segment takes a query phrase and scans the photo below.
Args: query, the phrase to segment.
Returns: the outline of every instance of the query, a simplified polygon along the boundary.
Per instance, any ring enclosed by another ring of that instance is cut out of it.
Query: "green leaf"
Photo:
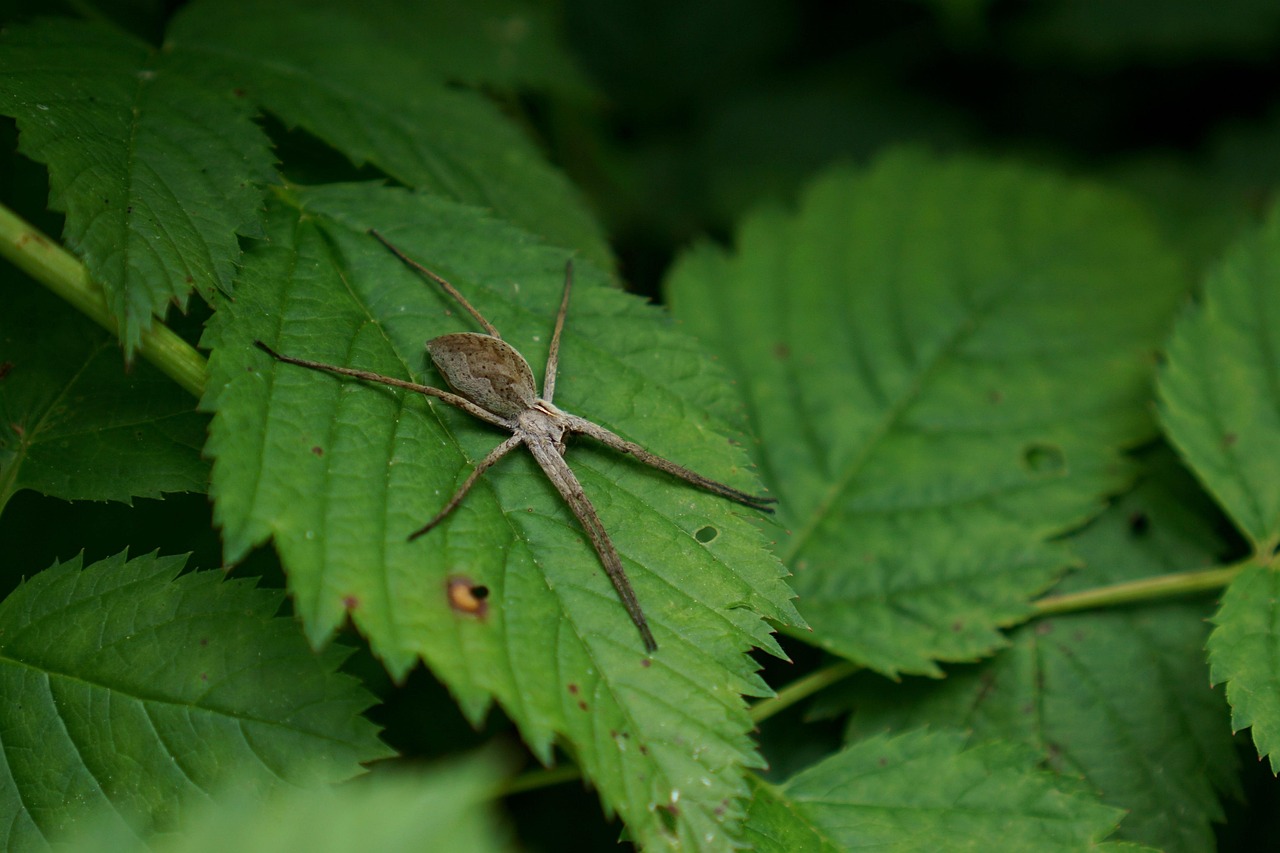
[[[1263,757],[1271,756],[1273,770],[1280,772],[1280,701],[1276,701],[1280,670],[1274,663],[1280,643],[1274,593],[1278,582],[1273,556],[1280,537],[1280,392],[1275,380],[1280,362],[1274,336],[1280,314],[1280,211],[1274,210],[1264,226],[1242,240],[1207,277],[1201,303],[1180,319],[1168,348],[1167,362],[1159,377],[1161,424],[1188,464],[1252,544],[1255,559],[1230,586],[1213,621],[1217,627],[1208,643],[1213,684],[1226,682],[1234,729],[1252,727],[1255,744]]]
[[[68,500],[112,500],[130,503],[133,497],[157,497],[166,492],[205,491],[209,466],[200,456],[207,418],[195,412],[191,397],[148,364],[138,363],[126,373],[116,339],[24,277],[18,276],[0,291],[0,509],[16,491],[26,488]]]
[[[1280,622],[1280,574],[1271,566],[1247,565],[1223,595],[1221,608],[1212,620],[1216,627],[1210,636],[1208,646],[1211,669],[1211,684],[1227,683],[1226,696],[1231,708],[1231,724],[1234,731],[1251,727],[1254,742],[1261,758],[1270,758],[1272,773],[1280,773],[1280,655],[1280,641],[1276,627]]]
[[[360,771],[358,763],[387,755],[369,722],[358,716],[370,698],[350,677],[333,672],[347,654],[336,647],[321,655],[312,654],[290,620],[272,617],[281,600],[278,593],[254,589],[251,581],[224,581],[221,572],[178,574],[186,558],[149,556],[129,560],[122,553],[82,569],[80,558],[42,571],[0,603],[0,673],[5,701],[1,726],[4,761],[0,846],[7,850],[42,849],[46,840],[105,807],[138,834],[171,829],[185,810],[184,802],[231,783],[257,795],[280,784],[307,785],[344,779]]]
[[[1221,692],[1211,691],[1202,655],[1207,601],[1175,601],[1044,618],[1011,634],[1011,647],[978,667],[954,667],[942,683],[918,679],[890,689],[880,677],[858,678],[837,704],[850,711],[849,736],[856,739],[887,730],[951,726],[965,727],[973,740],[1015,737],[1038,751],[1057,771],[1081,775],[1106,803],[1128,811],[1117,837],[1146,843],[1170,853],[1214,848],[1213,822],[1224,820],[1218,792],[1238,796],[1237,763]],[[1152,462],[1142,484],[1070,541],[1083,559],[1083,567],[1064,581],[1063,591],[1090,588],[1210,565],[1225,546],[1207,521],[1211,516],[1189,477],[1163,456]]]
[[[208,0],[189,4],[175,20],[168,41],[176,52],[199,57],[289,126],[301,127],[336,148],[358,166],[369,163],[407,186],[428,190],[458,201],[483,207],[559,245],[576,248],[601,265],[610,265],[612,256],[601,231],[576,191],[512,122],[481,94],[456,88],[425,47],[413,41],[413,15],[406,21],[404,4],[381,2],[372,4],[276,2],[264,6],[251,0]],[[481,18],[458,24],[480,25]],[[468,69],[472,60],[460,61]]]
[[[809,187],[796,214],[765,210],[745,221],[733,255],[703,246],[682,258],[668,281],[673,310],[731,367],[747,404],[765,478],[781,499],[779,516],[790,532],[776,551],[794,573],[801,611],[815,631],[801,638],[883,672],[940,673],[933,660],[971,660],[1003,645],[997,628],[1027,617],[1028,599],[1051,583],[1072,558],[1053,538],[1088,519],[1128,478],[1119,449],[1152,434],[1147,408],[1151,356],[1184,285],[1175,263],[1156,241],[1148,221],[1124,198],[1027,168],[898,153],[864,173],[835,171]]]
[[[376,851],[433,850],[484,853],[511,849],[491,802],[503,767],[494,755],[478,755],[416,773],[376,772],[342,788],[276,789],[265,797],[253,797],[232,788],[218,793],[213,801],[192,809],[176,833],[145,843],[104,819],[65,840],[65,846],[79,853],[135,851],[142,853],[220,853],[231,850],[241,853],[277,853],[288,850],[305,850],[309,853],[346,853],[360,849]]]
[[[1157,6],[1140,3],[1113,3],[1106,0],[1075,0],[1069,3],[1044,4],[1008,29],[1008,36],[1017,53],[1038,65],[1075,60],[1110,69],[1122,62],[1163,65],[1172,62],[1188,65],[1198,56],[1232,56],[1241,61],[1269,56],[1272,49],[1271,35],[1280,21],[1280,9],[1268,0],[1221,0],[1209,7],[1198,0],[1162,0]]]
[[[229,91],[208,88],[184,73],[184,61],[104,25],[50,18],[27,26],[13,26],[0,34],[0,111],[18,119],[21,152],[49,167],[51,208],[66,212],[65,241],[84,260],[94,279],[104,287],[128,354],[136,350],[141,336],[172,302],[183,309],[193,287],[208,299],[215,290],[229,290],[239,250],[236,234],[256,232],[262,192],[252,184],[273,177],[267,139],[250,120],[252,106]]]
[[[865,849],[911,851],[980,850],[984,849],[1074,851],[1090,848],[1113,830],[1122,813],[1062,784],[1053,774],[1035,769],[1036,755],[1021,747],[996,742],[965,748],[961,732],[915,732],[896,737],[878,736],[851,746],[776,786],[756,780],[746,828],[756,851],[788,853],[799,851],[843,851]]]
[[[469,86],[503,89],[530,88],[576,98],[588,97],[591,85],[583,77],[561,35],[557,11],[543,3],[523,2],[519,0],[473,0],[467,3],[405,3],[401,0],[369,0],[360,4],[356,21],[362,32],[378,42],[381,51],[390,48],[400,55],[410,56],[436,79],[466,82]],[[290,15],[352,15],[352,4],[344,0],[319,0],[305,4],[295,3]]]
[[[274,362],[252,346],[260,338],[287,355],[349,365],[441,387],[442,380],[427,368],[423,342],[442,333],[473,330],[476,324],[433,285],[409,271],[365,231],[374,226],[406,252],[453,282],[540,374],[563,282],[565,254],[475,210],[430,196],[360,184],[299,191],[269,212],[269,238],[248,250],[235,301],[221,306],[204,341],[213,350],[206,406],[216,411],[207,450],[215,460],[211,489],[229,563],[272,536],[310,638],[320,644],[349,616],[397,677],[422,656],[477,722],[495,697],[545,762],[554,736],[560,734],[587,775],[645,845],[716,849],[737,830],[744,767],[758,764],[741,694],[768,694],[745,653],[753,646],[780,653],[761,616],[796,624],[781,568],[765,547],[758,515],[582,441],[569,446],[567,457],[609,530],[661,648],[649,659],[592,549],[555,490],[522,450],[489,471],[454,514],[428,535],[411,542],[406,537],[436,513],[475,465],[505,434],[451,407],[411,394]],[[725,439],[731,392],[688,339],[661,329],[658,312],[611,288],[593,265],[579,264],[561,352],[557,404],[706,474],[751,489],[746,456]],[[490,594],[478,614],[451,608],[450,580],[485,586]]]
[[[1280,348],[1276,347],[1275,332],[1280,320],[1280,212],[1274,212],[1265,226],[1243,240],[1208,276],[1200,305],[1180,319],[1168,348],[1166,365],[1159,375],[1160,413],[1163,428],[1191,468],[1258,551],[1270,551],[1280,539],[1280,390],[1275,379],[1280,367]]]

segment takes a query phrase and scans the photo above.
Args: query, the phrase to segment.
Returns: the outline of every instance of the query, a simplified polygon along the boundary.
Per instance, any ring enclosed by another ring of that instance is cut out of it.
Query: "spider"
[[[404,389],[440,400],[512,434],[483,458],[436,516],[408,536],[411,541],[429,532],[455,510],[482,474],[515,448],[524,444],[578,519],[649,653],[657,652],[657,645],[615,548],[596,511],[564,458],[566,436],[580,434],[705,490],[762,512],[773,513],[774,498],[749,494],[706,477],[655,454],[593,422],[562,410],[552,403],[557,376],[559,347],[572,287],[572,260],[566,264],[565,284],[552,335],[541,396],[537,392],[534,376],[528,363],[451,283],[412,259],[375,230],[367,232],[389,249],[400,261],[437,284],[479,323],[485,333],[462,332],[442,335],[426,342],[427,352],[452,392],[366,371],[287,356],[256,339],[255,345],[280,362]]]

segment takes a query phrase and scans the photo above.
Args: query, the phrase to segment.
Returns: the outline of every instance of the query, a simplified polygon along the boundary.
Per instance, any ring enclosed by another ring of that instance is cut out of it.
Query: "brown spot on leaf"
[[[317,445],[311,448],[311,453],[319,457],[323,456],[324,454],[323,448]]]
[[[783,360],[789,359],[791,355],[791,350],[788,344],[784,342],[776,342],[773,349],[774,354],[778,359]]]
[[[5,380],[12,370],[13,366],[14,366],[12,362],[7,361],[0,363],[0,381]]]
[[[447,595],[450,606],[456,612],[476,616],[482,618],[486,615],[488,606],[487,601],[489,591],[487,587],[476,583],[469,577],[460,575],[453,575],[447,580]]]
[[[353,611],[358,608],[360,602],[357,596],[353,595],[345,595],[342,600],[344,607],[348,612]]]

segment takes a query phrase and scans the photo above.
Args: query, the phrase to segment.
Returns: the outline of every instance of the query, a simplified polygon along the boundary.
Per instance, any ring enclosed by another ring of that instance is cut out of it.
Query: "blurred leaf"
[[[354,850],[388,851],[433,850],[484,853],[511,849],[491,802],[501,774],[501,763],[489,755],[477,755],[419,772],[376,772],[342,788],[276,789],[265,797],[253,797],[233,788],[218,793],[213,801],[192,809],[176,833],[144,843],[105,819],[68,838],[60,845],[80,853],[126,853],[220,853],[231,850],[241,853],[300,851],[308,853],[347,853]]]
[[[377,40],[380,52],[389,49],[412,60],[437,80],[460,81],[474,87],[531,88],[572,98],[588,98],[591,88],[563,41],[555,8],[551,4],[518,0],[473,0],[467,3],[419,3],[400,0],[364,0],[356,10],[348,0],[314,0],[305,4],[295,2],[290,14],[311,16],[317,12],[340,17],[355,14],[361,34]]]
[[[1204,155],[1194,158],[1168,153],[1139,155],[1108,171],[1108,177],[1149,199],[1149,208],[1159,217],[1170,244],[1187,256],[1197,273],[1217,263],[1234,241],[1262,222],[1280,185],[1280,111],[1274,110],[1259,120],[1232,122],[1215,131]]]
[[[220,78],[231,81],[287,125],[301,127],[338,149],[357,166],[369,163],[403,184],[488,209],[560,246],[575,248],[603,266],[611,266],[611,251],[577,192],[512,122],[482,95],[450,85],[448,70],[438,67],[429,50],[414,42],[405,17],[406,4],[383,2],[362,4],[283,1],[264,6],[251,0],[196,0],[176,17],[167,42],[175,52],[194,57]],[[459,57],[463,75],[474,72],[475,58]],[[454,26],[483,26],[484,15],[472,21],[461,15]],[[457,39],[458,33],[441,34],[437,38]]]
[[[43,570],[0,603],[0,675],[6,700],[1,723],[5,769],[0,795],[4,808],[0,846],[7,850],[44,849],[48,840],[105,808],[132,831],[144,834],[172,829],[187,807],[185,803],[233,781],[249,797],[283,784],[298,786],[342,780],[360,771],[359,763],[388,754],[360,713],[371,698],[349,677],[334,672],[347,653],[336,647],[318,656],[309,650],[291,620],[273,617],[281,596],[209,571],[177,576],[186,558],[149,555],[129,560],[122,554],[83,568],[79,559]]]
[[[1280,574],[1271,566],[1248,565],[1223,596],[1221,608],[1212,619],[1216,627],[1209,640],[1211,683],[1227,683],[1226,695],[1232,710],[1231,723],[1233,731],[1250,727],[1260,758],[1270,758],[1272,773],[1280,773],[1280,665],[1280,640],[1275,626],[1280,623]]]
[[[1172,63],[1215,54],[1237,60],[1252,57],[1262,60],[1269,56],[1280,19],[1280,7],[1270,0],[1220,0],[1210,4],[1199,0],[1128,0],[1120,4],[1106,0],[1043,0],[1028,7],[1026,15],[1007,28],[1020,57],[1039,63],[1061,62],[1064,58],[1106,63],[1154,61]]]
[[[970,661],[1004,644],[998,629],[1028,616],[1028,599],[1049,585],[1072,560],[1062,545],[1049,540],[1090,518],[1129,479],[1120,449],[1153,433],[1147,408],[1152,355],[1184,285],[1174,258],[1155,241],[1150,224],[1123,198],[1029,169],[903,154],[887,157],[866,173],[835,171],[811,186],[795,215],[765,210],[746,220],[732,255],[705,246],[684,256],[668,280],[673,309],[731,367],[748,406],[766,479],[781,498],[780,518],[790,531],[776,551],[794,573],[800,609],[815,631],[801,638],[883,672],[940,673],[933,660]]]
[[[170,301],[183,309],[193,287],[208,299],[216,289],[229,290],[239,249],[236,234],[256,232],[262,195],[253,183],[269,180],[273,174],[267,139],[250,120],[251,105],[227,91],[205,87],[184,73],[185,61],[106,26],[64,19],[48,19],[0,31],[0,111],[18,119],[21,152],[49,167],[51,208],[66,212],[65,242],[84,260],[94,279],[104,287],[127,353],[132,353],[155,316],[162,316]]]
[[[929,100],[909,90],[893,88],[871,74],[823,67],[820,72],[765,89],[752,89],[726,101],[709,114],[697,159],[691,163],[706,184],[712,215],[729,222],[763,200],[789,201],[808,178],[834,162],[864,161],[890,144],[916,141],[934,148],[955,147],[973,134],[966,115],[945,102]],[[688,160],[687,150],[675,154]]]
[[[1236,757],[1221,693],[1210,690],[1203,655],[1207,601],[1177,601],[1044,618],[1011,634],[1012,647],[977,667],[954,667],[943,682],[915,680],[891,689],[875,676],[858,679],[828,708],[852,709],[848,733],[853,740],[888,730],[953,726],[965,728],[974,742],[994,738],[1019,739],[1037,750],[1058,772],[1081,775],[1105,802],[1128,811],[1117,837],[1143,842],[1171,853],[1212,849],[1215,835],[1211,823],[1224,819],[1217,792],[1239,795]],[[1063,592],[1211,566],[1224,544],[1211,528],[1203,497],[1169,458],[1152,461],[1148,479],[1070,541],[1085,564],[1062,583]]]
[[[0,287],[0,509],[21,488],[69,500],[112,500],[130,503],[133,497],[158,497],[165,492],[205,491],[209,466],[200,456],[207,418],[195,412],[192,397],[149,365],[139,362],[126,372],[116,340],[24,276],[10,271],[10,280]]]
[[[1074,851],[1090,849],[1113,830],[1123,812],[1100,804],[1082,792],[1066,789],[1055,775],[1035,769],[1036,754],[1020,747],[995,742],[966,748],[964,734],[944,730],[875,737],[849,747],[776,787],[757,781],[747,823],[748,837],[757,851],[787,853],[869,849],[902,851],[999,850]]]
[[[1164,429],[1195,473],[1258,550],[1270,552],[1280,540],[1280,392],[1275,379],[1280,367],[1280,351],[1273,341],[1280,318],[1280,210],[1275,211],[1266,225],[1245,239],[1208,275],[1200,307],[1182,317],[1168,346],[1167,362],[1159,377],[1160,413]]]
[[[552,736],[560,734],[587,775],[645,845],[717,849],[734,833],[745,789],[741,768],[758,764],[741,694],[768,694],[745,653],[754,646],[780,653],[761,615],[786,623],[798,622],[777,562],[768,552],[755,514],[581,441],[567,455],[612,536],[661,648],[649,659],[593,551],[553,488],[523,450],[501,461],[439,529],[411,543],[406,536],[434,515],[476,463],[505,435],[464,413],[411,394],[275,363],[251,345],[259,337],[287,354],[443,385],[426,365],[423,342],[439,334],[473,329],[475,324],[439,290],[415,275],[365,232],[371,226],[458,286],[540,373],[564,277],[565,254],[479,212],[435,197],[361,184],[299,192],[271,210],[269,238],[248,251],[235,300],[221,307],[204,342],[213,349],[207,406],[216,411],[208,451],[215,459],[212,489],[230,563],[271,536],[283,560],[307,633],[319,645],[349,616],[397,677],[422,656],[476,722],[496,697],[541,760],[549,762]],[[564,338],[556,403],[705,473],[751,488],[745,455],[723,438],[731,393],[689,340],[661,329],[657,312],[607,286],[591,264],[580,264]],[[486,587],[490,593],[480,614],[453,610],[447,592],[451,578]]]

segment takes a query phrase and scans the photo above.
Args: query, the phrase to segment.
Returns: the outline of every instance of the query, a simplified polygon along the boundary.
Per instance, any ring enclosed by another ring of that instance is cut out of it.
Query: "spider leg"
[[[260,340],[255,340],[254,345],[279,361],[315,370],[354,378],[404,389],[438,399],[445,403],[460,409],[482,420],[510,431],[515,429],[515,424],[488,411],[460,396],[434,387],[422,385],[368,371],[323,363],[284,355],[277,352]]]
[[[572,284],[573,272],[572,258],[566,262],[565,273],[565,283],[561,302],[554,327],[547,360],[543,388],[542,399],[552,403],[558,370],[559,346],[567,312]]]
[[[407,537],[411,541],[429,532],[455,509],[484,472],[495,464],[509,452],[524,441],[523,436],[518,434],[512,436],[493,449],[478,464],[444,507],[426,524]]]
[[[706,477],[667,459],[652,453],[636,443],[624,439],[604,427],[577,416],[565,413],[569,430],[586,435],[619,452],[633,455],[638,461],[683,480],[703,490],[729,499],[762,512],[773,513],[774,509],[769,505],[777,502],[776,498],[750,494]]]
[[[647,651],[651,653],[657,651],[657,645],[626,574],[619,556],[595,510],[572,471],[551,442],[537,437],[526,441],[526,445],[540,466],[564,499],[584,529],[631,619],[639,631]]]
[[[368,233],[379,241],[407,266],[440,285],[445,292],[453,298],[469,313],[476,319],[490,336],[501,339],[500,333],[468,301],[454,286],[442,277],[409,257],[375,229],[369,229]]]

